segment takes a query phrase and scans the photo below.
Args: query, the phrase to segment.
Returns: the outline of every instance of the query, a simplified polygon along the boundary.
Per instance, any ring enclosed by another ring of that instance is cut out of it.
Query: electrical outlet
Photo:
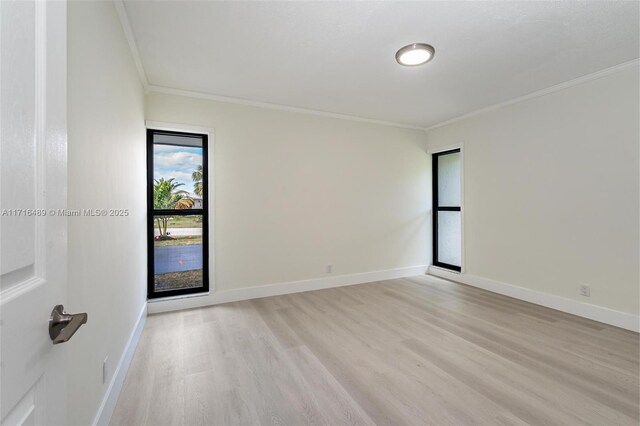
[[[581,295],[586,297],[590,297],[590,286],[586,285],[581,285],[580,288],[580,293]]]
[[[107,382],[109,370],[108,372],[108,355],[104,358],[103,362],[102,377],[102,383],[104,384]]]
[[[332,265],[327,265],[326,269],[326,273],[332,273]]]

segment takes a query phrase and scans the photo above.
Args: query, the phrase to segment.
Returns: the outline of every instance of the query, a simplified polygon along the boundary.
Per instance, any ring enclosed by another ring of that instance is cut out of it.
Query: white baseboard
[[[200,307],[224,303],[287,294],[336,287],[344,286],[419,275],[426,273],[427,264],[409,267],[369,272],[325,277],[305,280],[228,290],[220,291],[195,297],[170,298],[153,300],[148,302],[149,313],[155,313]]]
[[[636,332],[640,332],[640,317],[635,315],[559,296],[509,284],[473,275],[447,271],[440,268],[429,267],[428,273],[434,276],[458,282],[532,303],[604,323]]]
[[[107,426],[109,422],[114,410],[125,380],[128,369],[130,365],[136,348],[140,339],[146,321],[147,313],[147,303],[145,302],[138,317],[121,357],[115,370],[104,397],[93,422],[93,426]]]

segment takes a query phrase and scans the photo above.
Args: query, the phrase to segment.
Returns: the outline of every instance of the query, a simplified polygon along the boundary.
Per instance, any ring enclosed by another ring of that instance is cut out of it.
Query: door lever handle
[[[49,334],[54,345],[68,341],[72,337],[82,324],[87,323],[88,315],[85,313],[71,314],[65,313],[63,305],[56,305],[53,310],[49,322]]]

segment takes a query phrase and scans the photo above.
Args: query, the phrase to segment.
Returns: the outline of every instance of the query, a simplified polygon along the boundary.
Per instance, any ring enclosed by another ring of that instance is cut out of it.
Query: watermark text
[[[128,209],[28,209],[18,208],[16,209],[2,209],[0,216],[5,217],[78,217],[126,217],[130,214]]]

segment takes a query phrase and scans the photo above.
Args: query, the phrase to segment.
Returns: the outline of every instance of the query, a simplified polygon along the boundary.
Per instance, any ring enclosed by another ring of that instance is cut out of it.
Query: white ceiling
[[[135,1],[127,0],[125,6],[144,70],[151,85],[304,108],[425,127],[638,58],[640,49],[639,3],[635,1],[496,2],[293,2]],[[434,60],[424,66],[412,68],[398,66],[394,58],[397,49],[412,42],[424,42],[434,45],[436,52]]]

